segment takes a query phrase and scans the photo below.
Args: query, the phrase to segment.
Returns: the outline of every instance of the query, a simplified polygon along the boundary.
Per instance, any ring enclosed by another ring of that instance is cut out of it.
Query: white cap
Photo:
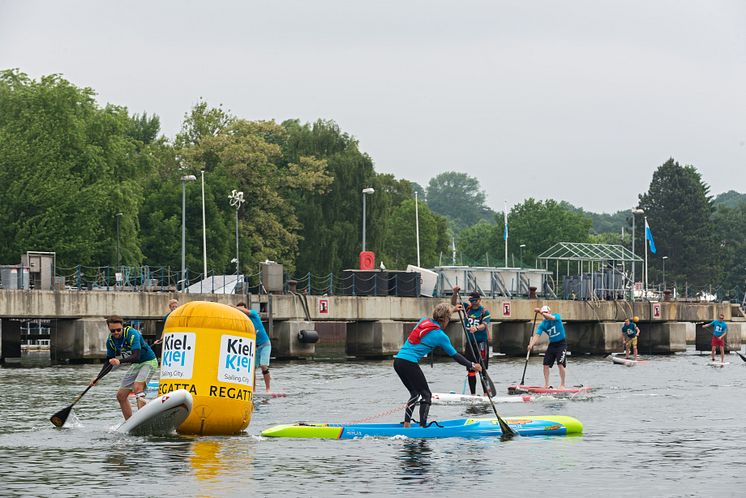
[[[544,307],[543,305],[540,311],[542,313],[549,313],[551,311],[550,308],[550,307],[545,305]]]

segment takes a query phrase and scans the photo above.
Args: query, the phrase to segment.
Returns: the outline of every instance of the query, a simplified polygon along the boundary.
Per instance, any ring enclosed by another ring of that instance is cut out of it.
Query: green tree
[[[509,216],[509,253],[520,253],[520,244],[525,244],[523,250],[524,260],[527,264],[531,264],[539,254],[559,242],[589,242],[590,218],[585,214],[571,210],[554,200],[539,201],[529,198],[511,209]],[[501,246],[500,256],[504,258],[504,250]]]
[[[483,220],[477,223],[463,229],[458,236],[457,248],[461,257],[460,262],[464,264],[477,265],[504,266],[504,250],[501,251],[503,239],[503,224],[497,225]]]
[[[713,222],[715,233],[715,245],[718,249],[718,258],[721,263],[723,271],[721,280],[712,283],[721,285],[727,290],[737,287],[742,292],[746,291],[746,203],[740,203],[737,207],[731,208],[724,206],[719,206],[713,216]],[[738,296],[733,295],[732,298],[740,297],[742,300],[742,295]]]
[[[380,254],[380,258],[389,269],[405,269],[408,264],[417,265],[417,249],[415,203],[414,199],[406,199],[390,211],[384,236],[385,248]],[[419,203],[420,265],[424,267],[432,267],[438,265],[440,253],[448,251],[447,219],[435,214],[423,203]]]
[[[666,280],[670,282],[675,281],[682,287],[686,281],[690,287],[702,289],[708,284],[719,280],[721,267],[717,264],[718,250],[712,218],[714,210],[708,186],[702,181],[700,173],[692,166],[682,166],[670,159],[654,172],[648,192],[639,195],[639,207],[643,209],[650,225],[657,250],[655,254],[648,254],[649,283],[661,281],[662,256],[668,256],[666,264]],[[644,254],[644,222],[637,225],[636,241],[639,243],[636,254]]]
[[[121,252],[134,265],[142,259],[138,241],[137,215],[142,199],[142,183],[152,165],[147,145],[137,136],[135,123],[124,108],[110,105],[102,108],[96,104],[94,91],[89,88],[78,88],[57,75],[44,76],[37,81],[18,71],[0,71],[0,185],[0,239],[0,259],[10,262],[18,261],[20,254],[28,250],[56,251],[59,268],[79,264],[93,266],[116,263],[116,214],[121,212]]]
[[[427,203],[432,211],[448,218],[455,233],[482,220],[494,221],[496,213],[486,206],[486,195],[479,183],[478,179],[463,173],[450,171],[442,173],[431,179],[427,188]]]
[[[375,250],[381,242],[384,231],[383,223],[378,222],[385,209],[395,205],[386,199],[387,193],[376,181],[376,176],[371,158],[359,150],[357,139],[341,131],[335,122],[319,120],[311,124],[302,124],[295,119],[282,123],[288,135],[284,148],[284,157],[286,161],[297,163],[304,157],[310,160],[321,161],[332,180],[331,184],[324,190],[299,190],[293,198],[302,228],[297,265],[301,271],[309,271],[315,274],[324,274],[357,267],[361,243],[362,205],[362,188],[375,187],[377,192],[367,199],[368,208],[366,238],[372,242],[368,248]]]

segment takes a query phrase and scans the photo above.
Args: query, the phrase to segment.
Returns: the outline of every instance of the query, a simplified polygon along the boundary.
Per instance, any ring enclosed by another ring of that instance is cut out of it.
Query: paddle
[[[745,356],[741,353],[740,352],[736,352],[737,355],[745,362],[746,362],[746,356]]]
[[[524,385],[527,366],[530,355],[530,350],[527,350],[523,373],[521,381],[518,385]],[[529,341],[532,336],[533,338],[533,333],[534,333],[538,315],[539,314],[535,312],[534,320],[532,326]]]
[[[472,357],[477,358],[479,363],[482,368],[479,373],[484,391],[487,396],[492,408],[494,414],[499,424],[504,438],[511,438],[517,435],[517,434],[500,416],[497,412],[495,404],[490,393],[490,389],[486,386],[488,381],[494,390],[494,384],[486,370],[481,359],[481,354],[476,354],[469,338],[469,333],[466,328],[465,323],[465,312],[462,316],[463,311],[459,309],[459,318],[463,330],[466,335],[467,341]]]
[[[62,427],[65,423],[73,407],[88,391],[95,383],[102,378],[112,370],[113,366],[107,362],[102,369],[94,381],[90,383],[88,387],[80,394],[75,399],[70,405],[54,414],[50,419],[52,424],[57,427]]]

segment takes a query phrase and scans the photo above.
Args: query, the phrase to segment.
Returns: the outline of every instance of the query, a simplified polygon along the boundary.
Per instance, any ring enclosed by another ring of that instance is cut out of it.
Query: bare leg
[[[547,388],[549,387],[549,370],[550,372],[549,366],[545,365],[544,365],[543,369],[545,384],[544,382],[544,387]]]
[[[725,348],[724,346],[720,346],[720,349],[721,363],[724,363],[724,352]]]
[[[625,359],[627,359],[629,358],[630,350],[629,343],[627,342],[625,342]]]
[[[558,364],[560,379],[561,380],[560,389],[564,389],[565,387],[565,381],[566,371],[565,367],[560,364]]]
[[[140,393],[145,391],[146,387],[145,382],[135,382],[133,385],[133,391],[135,394]],[[144,397],[136,397],[136,401],[138,409],[141,409],[146,403]]]
[[[715,362],[716,347],[714,346],[712,346],[711,359],[711,361]]]
[[[266,392],[270,392],[270,382],[271,378],[269,370],[267,367],[262,366],[262,372],[264,380]]]
[[[634,360],[637,361],[638,359],[638,349],[636,345],[634,348]]]
[[[122,413],[125,420],[128,420],[132,415],[132,410],[129,401],[128,397],[131,391],[130,389],[121,388],[117,392],[117,401],[119,402]]]

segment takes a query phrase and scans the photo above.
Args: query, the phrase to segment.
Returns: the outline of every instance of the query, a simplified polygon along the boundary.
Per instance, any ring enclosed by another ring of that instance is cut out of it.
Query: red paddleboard
[[[268,393],[264,392],[254,392],[253,397],[256,399],[267,399],[287,397],[287,394],[282,392],[272,392]]]
[[[527,393],[536,394],[577,394],[591,391],[593,388],[586,386],[577,386],[567,387],[563,389],[545,388],[542,386],[516,385],[508,386],[508,394],[523,394]]]

